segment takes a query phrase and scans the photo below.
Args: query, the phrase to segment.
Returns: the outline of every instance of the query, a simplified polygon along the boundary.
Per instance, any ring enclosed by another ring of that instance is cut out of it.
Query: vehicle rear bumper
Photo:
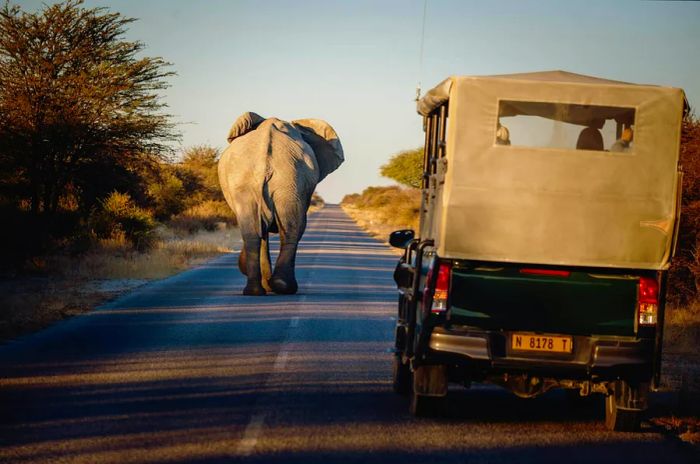
[[[429,362],[443,362],[460,365],[471,370],[480,371],[483,375],[505,373],[525,373],[563,379],[594,380],[632,379],[645,380],[651,378],[652,366],[653,340],[624,337],[573,336],[574,351],[569,354],[512,352],[509,347],[510,332],[481,331],[463,327],[456,328],[434,327],[429,340],[429,350],[427,354]]]

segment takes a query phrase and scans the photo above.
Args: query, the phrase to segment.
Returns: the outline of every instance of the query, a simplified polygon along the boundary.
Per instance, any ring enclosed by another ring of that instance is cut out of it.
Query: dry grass
[[[134,251],[127,240],[119,235],[103,240],[91,251],[78,257],[63,255],[50,256],[36,261],[37,275],[33,276],[0,280],[0,340],[7,340],[22,334],[38,330],[60,320],[89,310],[98,304],[136,287],[150,280],[164,278],[200,263],[214,256],[239,247],[240,235],[238,228],[221,227],[214,231],[200,231],[192,235],[184,236],[170,229],[162,228],[158,230],[159,239],[149,252],[141,253]]]
[[[156,231],[157,238],[152,248],[144,253],[134,251],[131,243],[123,233],[114,233],[108,238],[100,240],[90,251],[79,256],[60,254],[34,260],[34,272],[32,276],[0,278],[0,342],[41,329],[59,320],[85,312],[104,302],[151,280],[164,278],[203,262],[219,254],[233,251],[240,247],[241,239],[239,228],[230,227],[230,221],[220,221],[223,211],[219,202],[209,202],[201,207],[189,209],[182,222],[185,226],[168,227],[160,226]],[[323,208],[323,200],[316,196],[309,215]]]
[[[140,253],[132,250],[127,243],[118,238],[103,240],[95,249],[76,259],[64,255],[50,258],[47,265],[52,274],[76,280],[117,279],[156,279],[166,277],[218,254],[231,251],[240,241],[239,229],[229,229],[223,227],[215,231],[200,231],[184,237],[164,227],[158,230],[159,239],[148,253]]]
[[[181,233],[192,234],[200,230],[214,231],[220,229],[224,226],[237,226],[237,221],[235,215],[231,209],[225,201],[213,200],[208,200],[187,209],[170,220],[169,227]]]
[[[672,416],[667,417],[656,417],[651,419],[651,423],[662,428],[668,433],[676,436],[681,440],[687,443],[700,447],[700,419],[693,417],[683,417],[683,418]],[[700,448],[695,448],[699,451],[700,451]]]
[[[420,190],[393,186],[391,187],[369,187],[360,194],[347,195],[340,204],[347,214],[351,216],[359,226],[375,237],[386,242],[390,233],[400,229],[409,229],[418,230],[420,202]]]
[[[664,342],[662,366],[662,389],[673,394],[675,399],[672,405],[657,418],[658,424],[677,434],[682,440],[698,443],[698,438],[700,410],[700,354],[697,349],[697,344],[700,339],[700,301],[695,301],[691,304],[683,307],[668,306],[664,328]],[[670,427],[671,422],[677,424]]]
[[[666,314],[665,329],[664,336],[665,340],[664,347],[665,351],[680,354],[689,354],[700,356],[697,349],[700,338],[700,301],[696,301],[687,306],[683,307],[668,306]]]

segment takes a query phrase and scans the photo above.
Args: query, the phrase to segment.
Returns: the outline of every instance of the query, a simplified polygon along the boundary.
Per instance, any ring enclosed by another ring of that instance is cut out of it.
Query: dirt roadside
[[[161,243],[148,253],[140,253],[130,250],[107,248],[98,249],[77,257],[63,254],[45,257],[33,263],[34,269],[21,274],[0,276],[0,343],[40,330],[66,318],[81,314],[153,280],[162,279],[197,265],[222,253],[234,251],[240,247],[240,231],[236,228],[223,228],[210,232],[204,231],[184,237],[179,237],[166,233]]]
[[[233,227],[226,227],[222,224],[216,231],[202,231],[182,237],[169,228],[161,228],[158,232],[161,239],[159,246],[145,254],[123,249],[101,249],[76,257],[65,255],[50,256],[39,259],[33,264],[34,270],[20,275],[0,275],[0,344],[21,336],[38,331],[57,322],[83,313],[151,281],[165,278],[195,266],[223,253],[238,251],[241,245],[240,229]],[[315,195],[307,214],[312,215],[323,208],[325,202]]]

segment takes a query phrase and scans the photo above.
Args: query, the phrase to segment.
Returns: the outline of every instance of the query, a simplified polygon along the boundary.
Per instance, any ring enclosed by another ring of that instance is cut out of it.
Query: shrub
[[[177,163],[161,163],[149,179],[148,192],[151,206],[157,219],[161,221],[167,221],[191,208],[208,201],[225,201],[219,184],[217,167],[219,153],[217,149],[204,145],[186,148],[182,155],[182,161]]]
[[[322,208],[325,204],[325,202],[321,196],[318,193],[314,192],[311,199],[310,203],[310,207],[313,208],[318,209]]]
[[[342,206],[355,208],[365,223],[372,225],[381,225],[392,230],[407,228],[417,230],[419,222],[420,200],[420,190],[395,186],[386,187],[368,187],[360,194],[346,195],[341,202]],[[383,229],[379,235],[385,232]]]
[[[673,304],[685,305],[697,298],[700,290],[700,263],[699,259],[700,243],[697,236],[700,232],[700,121],[694,117],[690,116],[683,121],[681,138],[680,161],[684,170],[681,220],[676,255],[672,263],[669,275],[669,289],[668,298]]]
[[[146,251],[154,245],[156,223],[151,212],[135,205],[130,196],[124,193],[120,193],[115,191],[101,202],[101,208],[94,213],[91,219],[92,229],[97,238],[120,241],[127,240],[133,248],[139,251]]]
[[[155,215],[159,220],[167,220],[172,216],[179,213],[185,209],[188,193],[181,178],[177,176],[174,169],[168,165],[162,165],[157,177],[149,182],[148,192]]]
[[[187,148],[183,154],[182,162],[177,165],[180,172],[185,172],[193,176],[197,179],[199,186],[197,193],[196,202],[201,202],[207,200],[225,200],[219,184],[218,173],[218,164],[219,152],[217,149],[207,145],[201,145]]]
[[[361,197],[361,195],[357,193],[352,193],[354,194],[348,194],[344,196],[341,202],[342,205],[350,206],[354,206],[360,201]]]
[[[238,224],[234,213],[225,201],[215,200],[209,200],[188,208],[181,213],[173,217],[169,223],[172,228],[179,231],[191,234],[201,229],[212,231],[218,228],[220,224],[231,226]]]

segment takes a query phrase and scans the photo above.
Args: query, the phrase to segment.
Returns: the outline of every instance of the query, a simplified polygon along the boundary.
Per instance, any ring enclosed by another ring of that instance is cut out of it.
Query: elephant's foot
[[[295,294],[298,289],[298,284],[294,278],[290,279],[285,279],[281,277],[277,277],[273,276],[269,282],[272,289],[275,293],[280,294]]]
[[[256,296],[262,296],[266,295],[266,289],[262,286],[260,282],[254,283],[256,282],[248,282],[246,286],[243,291],[243,295]]]

